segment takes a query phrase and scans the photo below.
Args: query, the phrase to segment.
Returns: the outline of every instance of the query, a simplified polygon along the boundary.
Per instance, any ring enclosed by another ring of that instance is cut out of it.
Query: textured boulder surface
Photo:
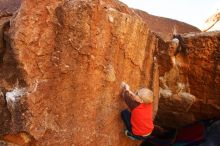
[[[181,34],[184,33],[197,32],[201,32],[199,29],[189,24],[179,21],[167,18],[156,16],[150,14],[146,12],[140,10],[136,10],[135,8],[135,11],[143,20],[148,25],[149,29],[156,33],[166,41],[171,39],[173,34],[174,27],[176,28],[177,32]]]
[[[20,7],[21,1],[22,0],[0,0],[0,14],[1,18],[3,16],[9,15],[8,14],[12,15],[12,13],[13,13]]]
[[[173,127],[177,127],[185,125],[193,122],[198,120],[211,118],[216,117],[220,117],[220,100],[219,96],[220,92],[220,64],[220,32],[208,32],[206,33],[191,33],[183,35],[184,36],[184,40],[188,48],[189,54],[187,55],[180,53],[175,57],[172,52],[172,48],[169,47],[169,43],[164,43],[160,50],[159,64],[160,78],[159,76],[160,84],[160,93],[161,97],[160,100],[158,113],[156,121],[164,126]],[[166,63],[162,62],[166,59]]]
[[[169,30],[161,31],[158,26],[154,28],[148,24],[143,14],[137,14],[137,10],[130,9],[122,3],[114,0],[105,1],[99,0],[70,0],[66,1],[58,0],[47,1],[43,0],[32,1],[28,0],[23,0],[20,9],[11,21],[11,27],[9,31],[11,47],[7,48],[0,70],[0,105],[1,123],[0,135],[12,133],[3,137],[4,141],[14,142],[10,139],[20,139],[16,144],[21,144],[35,139],[37,144],[44,145],[111,145],[134,146],[141,142],[129,140],[124,134],[124,126],[120,116],[120,111],[127,107],[120,95],[120,85],[121,81],[127,82],[133,91],[141,87],[148,87],[154,91],[154,116],[158,112],[155,122],[163,126],[176,127],[184,125],[199,119],[210,118],[219,115],[219,92],[220,88],[219,65],[219,32],[211,33],[185,34],[184,39],[189,49],[189,55],[179,54],[174,58],[170,42],[166,42],[166,33],[171,33],[173,26],[177,24],[178,32],[200,31],[195,28],[172,20],[166,19]],[[157,106],[159,93],[160,97],[159,110]],[[156,18],[149,18],[153,24]],[[157,37],[158,33],[163,35]]]
[[[136,89],[140,87],[147,86],[153,90],[155,98],[158,98],[159,88],[157,63],[153,60],[156,50],[157,38],[155,34],[151,33],[145,23],[131,10],[126,6],[116,1],[86,1],[80,0],[61,2],[63,1],[32,1],[24,0],[19,12],[12,22],[10,33],[12,41],[11,46],[17,64],[16,67],[20,72],[17,86],[11,89],[6,94],[6,98],[9,102],[8,107],[12,113],[11,128],[11,132],[25,131],[32,135],[41,145],[133,145],[139,145],[138,141],[132,141],[125,137],[123,132],[124,126],[120,118],[120,113],[126,106],[120,96],[120,91],[119,87],[122,80],[130,84],[132,89]]]
[[[0,133],[6,133],[8,132],[10,128],[11,114],[8,109],[6,103],[5,96],[6,90],[10,90],[17,82],[18,79],[19,81],[19,74],[20,74],[17,68],[16,67],[16,62],[13,56],[12,51],[8,45],[7,44],[8,49],[4,55],[3,63],[4,64],[0,63],[0,118]],[[3,24],[11,19],[12,15],[20,6],[20,0],[0,0],[0,26],[4,25]],[[0,58],[2,61],[2,53],[3,51],[1,47],[0,52]]]

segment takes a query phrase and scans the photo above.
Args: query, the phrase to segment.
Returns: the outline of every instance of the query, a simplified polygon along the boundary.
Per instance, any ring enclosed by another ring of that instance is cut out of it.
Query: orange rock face
[[[185,42],[189,50],[189,55],[179,54],[175,57],[171,54],[170,59],[167,68],[165,64],[160,65],[160,90],[161,96],[160,100],[158,116],[156,121],[161,124],[165,126],[176,127],[182,126],[193,122],[198,120],[216,117],[220,116],[219,110],[220,104],[219,93],[220,89],[219,80],[220,76],[219,65],[219,50],[220,52],[219,40],[220,32],[210,32],[208,33],[190,33],[184,35]],[[160,56],[165,56],[165,58],[169,58],[165,54]],[[167,47],[168,50],[172,48]],[[161,64],[162,60],[158,63]],[[167,51],[166,54],[169,54]],[[162,57],[159,59],[163,59]]]
[[[12,92],[20,93],[15,98],[20,103],[23,98],[26,101],[21,103],[27,107],[21,115],[24,119],[22,123],[15,121],[11,125],[23,125],[17,131],[26,131],[30,134],[42,145],[133,145],[137,145],[141,142],[129,140],[124,134],[124,126],[119,114],[126,106],[123,100],[120,96],[120,85],[121,81],[125,81],[129,84],[133,90],[145,86],[153,89],[156,98],[158,98],[159,85],[157,64],[154,60],[154,56],[157,42],[157,37],[149,31],[145,23],[124,5],[116,1],[70,1],[63,3],[59,1],[23,1],[20,11],[14,20],[10,33],[13,41],[12,46],[18,65],[23,71],[23,75],[26,85],[8,93],[9,100]]]
[[[198,118],[214,116],[219,116],[220,104],[220,97],[219,99],[220,89],[220,33],[218,32],[212,32],[208,33],[204,33],[192,35],[187,35],[187,43],[191,52],[189,56],[189,70],[188,74],[190,89],[191,89],[191,93],[200,99],[201,105],[200,107],[194,107],[197,108],[201,108],[200,113],[197,113],[196,116]]]
[[[150,31],[147,24],[132,10],[125,5],[115,0],[104,1],[96,0],[92,1],[78,0],[72,0],[68,1],[56,0],[47,1],[43,0],[32,1],[28,0],[23,0],[20,10],[12,20],[9,32],[11,48],[6,51],[0,73],[1,90],[0,113],[7,113],[11,116],[6,116],[6,120],[0,121],[5,129],[0,131],[0,135],[7,133],[18,133],[18,134],[5,136],[3,140],[16,139],[17,144],[33,139],[36,143],[44,146],[55,145],[108,145],[129,146],[140,145],[139,141],[131,141],[124,134],[124,126],[120,116],[120,111],[127,107],[120,95],[120,85],[122,81],[127,82],[133,91],[141,87],[148,87],[154,91],[154,115],[158,112],[156,119],[157,123],[168,126],[172,125],[176,127],[200,119],[218,115],[219,107],[218,93],[219,89],[219,34],[201,34],[190,36],[183,36],[191,53],[187,56],[180,55],[173,57],[169,42],[166,42]],[[157,107],[160,93],[160,100],[159,111]]]

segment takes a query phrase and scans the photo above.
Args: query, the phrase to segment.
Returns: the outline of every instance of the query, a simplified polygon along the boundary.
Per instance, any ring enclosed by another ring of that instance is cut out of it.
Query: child
[[[126,103],[130,109],[130,111],[126,110],[128,109],[122,111],[121,114],[123,120],[125,124],[127,129],[125,133],[128,137],[134,140],[137,139],[142,140],[144,139],[151,134],[154,128],[153,121],[153,103],[152,105],[153,99],[153,92],[147,88],[143,88],[139,90],[135,94],[129,90],[129,86],[125,83],[123,81],[121,85],[122,89],[122,97],[124,97]]]

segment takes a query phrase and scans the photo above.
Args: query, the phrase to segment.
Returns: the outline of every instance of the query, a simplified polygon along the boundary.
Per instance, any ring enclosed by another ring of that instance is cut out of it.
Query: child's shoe
[[[125,135],[129,138],[133,140],[140,140],[135,137],[134,136],[131,132],[126,129],[125,131]]]

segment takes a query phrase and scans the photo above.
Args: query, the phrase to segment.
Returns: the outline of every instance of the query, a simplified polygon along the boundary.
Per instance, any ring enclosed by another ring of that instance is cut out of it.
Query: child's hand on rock
[[[121,83],[121,88],[129,91],[130,88],[129,85],[124,82]]]

